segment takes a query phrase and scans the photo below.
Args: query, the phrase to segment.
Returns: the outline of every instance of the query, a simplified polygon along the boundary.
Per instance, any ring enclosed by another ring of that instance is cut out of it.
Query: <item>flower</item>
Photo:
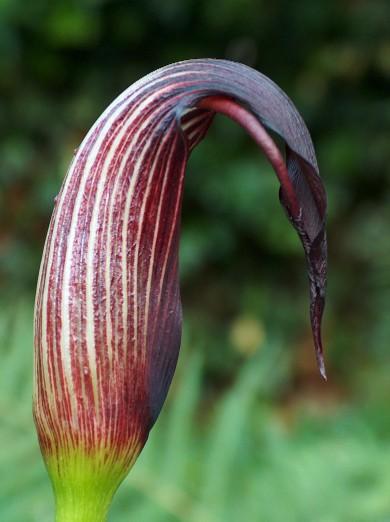
[[[180,62],[155,71],[128,88],[107,108],[90,130],[76,153],[57,199],[45,246],[37,290],[35,317],[35,370],[34,415],[41,448],[56,494],[58,520],[103,520],[112,496],[144,445],[164,402],[175,369],[180,345],[182,317],[178,273],[178,246],[184,175],[188,158],[192,150],[204,137],[215,113],[220,112],[234,119],[254,138],[273,166],[280,182],[280,200],[302,241],[307,260],[311,294],[311,319],[318,362],[324,376],[320,330],[326,279],[325,195],[308,129],[289,98],[267,77],[243,65],[227,61],[206,59]],[[266,130],[271,129],[286,142],[286,161]]]

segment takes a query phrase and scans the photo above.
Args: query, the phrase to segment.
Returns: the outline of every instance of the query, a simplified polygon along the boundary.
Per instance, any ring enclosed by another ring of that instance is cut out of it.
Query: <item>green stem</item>
[[[56,501],[56,522],[105,522],[113,496],[119,485],[128,472],[130,465],[119,458],[107,458],[107,453],[98,450],[91,455],[80,450],[71,452],[67,452],[45,460],[52,483]]]
[[[108,499],[89,498],[81,493],[77,498],[63,498],[57,495],[56,504],[56,522],[106,522],[108,510],[111,502],[112,496]]]

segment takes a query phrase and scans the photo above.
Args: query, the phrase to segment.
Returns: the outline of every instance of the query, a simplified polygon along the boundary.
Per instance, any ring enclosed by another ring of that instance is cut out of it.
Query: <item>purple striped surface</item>
[[[35,317],[35,370],[34,415],[43,455],[50,456],[79,449],[87,453],[107,449],[118,455],[129,465],[142,447],[165,399],[176,366],[181,336],[181,308],[178,275],[178,251],[181,207],[186,164],[191,151],[205,135],[216,111],[225,113],[244,127],[264,151],[275,169],[281,183],[281,201],[300,236],[306,253],[311,291],[311,318],[320,370],[324,374],[320,329],[326,281],[326,240],[324,227],[326,200],[311,139],[304,122],[290,100],[271,80],[244,65],[221,60],[195,60],[174,64],[158,70],[132,85],[111,104],[92,127],[76,153],[57,199],[45,246],[37,290]],[[265,128],[279,134],[287,144],[285,160]]]

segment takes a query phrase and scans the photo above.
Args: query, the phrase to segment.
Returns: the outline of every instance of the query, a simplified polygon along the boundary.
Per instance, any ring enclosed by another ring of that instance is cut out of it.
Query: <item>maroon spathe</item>
[[[59,450],[108,448],[128,456],[129,463],[143,444],[162,407],[176,366],[181,336],[181,309],[178,270],[179,230],[185,168],[191,151],[204,136],[216,112],[226,114],[248,131],[272,164],[281,184],[280,200],[302,241],[307,261],[310,284],[311,320],[317,357],[321,373],[325,376],[320,329],[325,297],[326,273],[325,196],[310,135],[301,117],[287,96],[269,79],[244,65],[221,60],[194,60],[170,65],[153,73],[132,86],[113,102],[97,121],[77,151],[57,200],[46,242],[37,292],[35,324],[35,380],[34,413],[43,454],[55,454]],[[278,134],[286,143],[286,160],[266,129]]]

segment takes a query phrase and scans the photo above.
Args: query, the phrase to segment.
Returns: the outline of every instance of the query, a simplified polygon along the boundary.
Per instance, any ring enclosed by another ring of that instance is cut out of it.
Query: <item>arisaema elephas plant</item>
[[[301,117],[288,97],[267,77],[241,64],[220,60],[191,60],[164,67],[138,81],[113,101],[91,128],[75,155],[56,202],[45,246],[37,290],[35,317],[35,370],[34,415],[41,448],[54,489],[58,522],[98,522],[104,520],[113,494],[141,451],[164,403],[177,361],[180,345],[182,317],[178,273],[178,254],[181,206],[186,165],[192,150],[205,136],[216,112],[225,114],[245,129],[263,151],[273,167],[280,182],[280,200],[304,247],[310,283],[310,313],[319,370],[325,378],[320,329],[326,278],[325,196],[310,135]],[[285,159],[273,140],[268,129],[280,136],[285,142]]]

